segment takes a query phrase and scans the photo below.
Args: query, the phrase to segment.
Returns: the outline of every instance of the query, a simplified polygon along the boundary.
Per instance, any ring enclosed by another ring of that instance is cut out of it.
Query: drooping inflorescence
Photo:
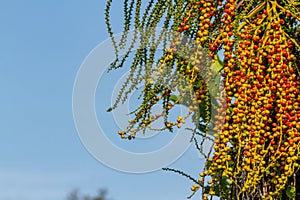
[[[112,1],[107,0],[106,20],[116,51],[116,59],[111,66],[113,70],[123,66],[131,51],[135,42],[139,40],[140,48],[134,53],[130,68],[130,73],[112,109],[116,108],[118,103],[126,101],[128,96],[141,82],[145,85],[141,95],[143,102],[134,112],[135,116],[126,129],[118,132],[122,138],[134,138],[137,131],[151,129],[151,124],[159,118],[164,117],[164,126],[160,130],[179,128],[186,118],[192,115],[197,128],[194,132],[200,135],[203,143],[211,129],[216,133],[213,135],[214,145],[207,158],[205,168],[196,184],[191,188],[195,192],[202,187],[202,198],[207,199],[211,196],[216,195],[223,199],[266,199],[295,198],[296,194],[295,188],[300,182],[296,180],[299,168],[300,128],[300,29],[300,1],[280,0],[233,0],[215,1],[179,0],[149,1],[142,14],[142,0],[124,0],[124,11],[125,19],[123,35],[119,47],[113,36],[109,20],[109,12]],[[168,119],[169,112],[177,104],[184,104],[191,110],[187,116],[179,116],[175,122]],[[134,36],[127,52],[122,58],[119,54],[119,48],[123,48],[131,25],[134,29]],[[152,115],[151,109],[161,101],[164,109],[161,114]],[[158,45],[162,44],[166,47],[161,55],[157,59]],[[214,109],[218,112],[215,117],[211,117]],[[197,149],[201,150],[195,137]],[[162,27],[161,31],[156,31],[158,26]],[[218,90],[223,84],[223,90]]]

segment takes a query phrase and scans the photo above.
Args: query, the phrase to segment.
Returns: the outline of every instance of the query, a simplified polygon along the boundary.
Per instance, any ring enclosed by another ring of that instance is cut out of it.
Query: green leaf
[[[178,97],[175,95],[170,95],[169,99],[174,102],[178,101]]]
[[[210,190],[210,186],[205,186],[204,191],[205,194],[208,194]]]
[[[286,194],[289,198],[294,199],[296,196],[296,188],[293,186],[288,186],[285,192],[286,192]]]
[[[220,68],[219,69],[220,71],[223,67],[224,63],[223,62],[220,58],[218,54],[216,54],[214,58],[216,59],[218,64],[217,64]]]
[[[207,171],[210,167],[212,163],[212,161],[208,161],[206,165],[206,166]]]
[[[220,59],[218,55],[215,55],[215,60],[212,64],[211,67],[212,76],[213,76],[208,84],[209,89],[211,97],[216,97],[216,96],[218,93],[221,80],[221,73],[220,73],[224,66],[223,67],[223,63]]]

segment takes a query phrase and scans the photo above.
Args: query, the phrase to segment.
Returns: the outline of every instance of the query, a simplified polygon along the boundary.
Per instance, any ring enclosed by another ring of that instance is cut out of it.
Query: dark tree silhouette
[[[107,190],[105,189],[99,189],[98,194],[96,196],[84,195],[80,195],[80,193],[78,189],[76,189],[72,190],[69,194],[68,193],[67,200],[108,200],[107,195]]]

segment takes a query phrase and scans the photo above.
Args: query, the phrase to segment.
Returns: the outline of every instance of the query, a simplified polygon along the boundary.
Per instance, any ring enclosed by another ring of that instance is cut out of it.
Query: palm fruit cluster
[[[213,51],[221,46],[224,50],[224,82],[227,105],[225,122],[216,138],[213,158],[210,158],[211,165],[204,174],[212,177],[209,194],[214,195],[216,191],[216,187],[224,178],[228,180],[231,189],[223,189],[224,197],[238,199],[278,199],[282,194],[282,190],[288,186],[295,186],[294,176],[299,168],[299,155],[300,139],[299,130],[300,126],[299,95],[299,78],[297,58],[295,49],[299,49],[299,45],[291,35],[289,29],[294,21],[299,21],[299,14],[282,1],[261,1],[245,16],[234,17],[234,14],[223,13],[224,22],[228,26],[223,26],[223,30],[209,49]],[[227,1],[227,8],[235,9],[239,2]],[[222,197],[222,188],[217,194]],[[241,8],[240,13],[244,13]]]
[[[213,6],[213,1],[187,1],[183,0],[174,2],[170,0],[164,1],[149,1],[143,14],[140,12],[142,1],[124,0],[124,9],[125,19],[123,35],[119,46],[114,37],[110,23],[110,11],[112,0],[107,1],[106,18],[109,33],[116,51],[116,59],[109,68],[116,69],[123,66],[131,51],[132,46],[135,42],[139,42],[140,46],[134,55],[130,68],[130,73],[119,94],[114,105],[109,110],[115,109],[119,103],[125,102],[132,91],[136,88],[138,84],[144,84],[144,88],[140,96],[142,102],[140,106],[133,112],[134,116],[125,129],[118,132],[121,137],[130,139],[135,138],[137,131],[156,130],[167,130],[172,131],[175,127],[180,128],[182,123],[191,116],[198,127],[200,117],[202,122],[201,129],[203,133],[207,132],[211,118],[210,112],[212,105],[216,106],[217,102],[216,99],[212,99],[209,90],[209,83],[214,81],[209,80],[212,73],[208,66],[212,65],[212,60],[202,46],[203,44],[207,45],[209,29],[212,25],[209,21],[213,16],[216,10]],[[177,104],[185,105],[189,108],[189,112],[184,116],[178,116],[175,121],[171,121],[168,117],[171,109]],[[124,48],[124,41],[126,41],[130,25],[132,25],[134,29],[133,39],[130,43],[127,53],[123,56],[119,56],[120,49]],[[157,46],[161,43],[166,43],[170,43],[158,60],[154,60],[157,55]],[[164,126],[158,129],[151,126],[152,123],[160,118],[164,119]],[[154,105],[162,104],[162,112],[153,114],[151,111]],[[162,31],[158,33],[156,29],[159,23],[163,24]],[[164,35],[170,34],[170,40]],[[216,92],[220,81],[216,81],[217,83]],[[204,35],[201,32],[203,29]]]
[[[296,198],[296,186],[300,184],[298,172],[299,168],[300,128],[300,86],[299,81],[300,53],[300,1],[278,0],[226,0],[222,1],[206,0],[150,1],[143,14],[141,14],[141,0],[124,0],[125,18],[124,39],[129,29],[132,15],[134,14],[133,27],[146,34],[149,27],[155,28],[161,23],[164,29],[172,31],[169,47],[164,52],[156,62],[155,57],[159,42],[167,39],[163,33],[158,33],[159,38],[153,47],[154,37],[149,33],[140,41],[142,45],[135,54],[130,69],[130,74],[112,110],[118,103],[126,100],[129,93],[140,83],[145,83],[141,96],[143,100],[141,106],[134,111],[135,116],[126,129],[119,132],[122,138],[134,138],[137,132],[151,127],[152,122],[163,116],[165,127],[159,130],[169,129],[171,132],[175,126],[179,127],[192,114],[197,127],[195,132],[202,136],[202,145],[210,128],[214,130],[214,143],[198,180],[193,179],[195,183],[192,187],[193,194],[202,188],[202,199],[208,199],[217,196],[223,199],[269,199]],[[178,116],[175,122],[169,121],[168,116],[176,104],[184,104],[191,110],[187,116]],[[116,44],[116,61],[112,64],[111,69],[116,69],[124,65],[125,55],[122,61],[118,55],[118,48]],[[151,108],[160,102],[163,106],[163,113],[151,115]],[[108,29],[115,44],[110,24],[107,20]],[[108,0],[107,9],[107,19],[110,6],[112,0]],[[212,109],[217,109],[217,115],[212,118]],[[215,91],[210,87],[212,83],[216,84]],[[214,62],[223,67],[214,68]],[[222,92],[218,89],[223,85]],[[137,35],[133,40],[139,40]],[[186,102],[180,102],[181,97]],[[213,76],[217,73],[222,76]]]

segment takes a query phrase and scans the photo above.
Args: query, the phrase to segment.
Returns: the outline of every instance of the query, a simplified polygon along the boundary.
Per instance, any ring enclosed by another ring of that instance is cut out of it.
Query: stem
[[[243,0],[239,2],[236,8],[237,9],[243,4],[245,0]]]

